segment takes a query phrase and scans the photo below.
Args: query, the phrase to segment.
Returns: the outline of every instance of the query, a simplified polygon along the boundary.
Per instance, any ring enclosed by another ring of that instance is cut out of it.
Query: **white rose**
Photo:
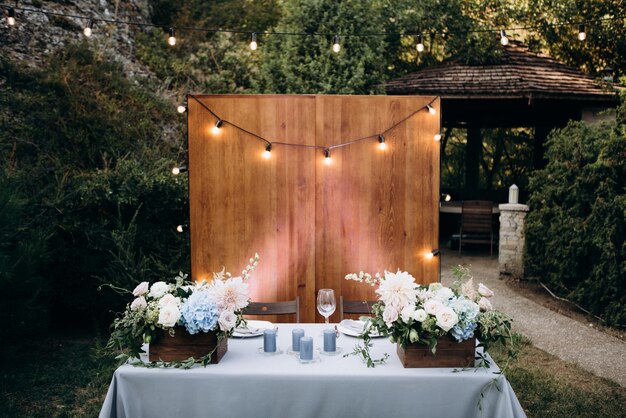
[[[493,310],[493,307],[491,303],[488,298],[484,297],[483,297],[479,300],[478,304],[480,308],[480,310],[485,311],[489,311]]]
[[[432,315],[436,315],[440,310],[444,308],[444,305],[439,300],[435,299],[430,299],[424,303],[424,309],[426,313]]]
[[[174,306],[178,308],[180,305],[180,298],[178,298],[168,293],[163,296],[159,301],[159,308],[163,308],[169,306]]]
[[[386,306],[383,312],[383,319],[385,323],[386,323],[388,327],[392,327],[390,325],[398,319],[398,311],[392,306]]]
[[[233,312],[229,311],[223,311],[220,315],[218,321],[221,330],[226,331],[228,331],[232,329],[236,324],[237,317],[236,316]]]
[[[481,283],[479,283],[478,290],[478,291],[481,296],[488,297],[492,297],[494,294],[494,292],[487,287]]]
[[[407,323],[413,318],[414,308],[413,306],[408,306],[404,308],[400,311],[400,316],[403,322]]]
[[[431,283],[428,288],[429,291],[431,292],[435,292],[439,290],[443,287],[441,283]]]
[[[442,287],[442,288],[436,291],[433,297],[436,299],[440,300],[442,302],[446,302],[455,296],[453,292],[450,288],[444,287]]]
[[[146,308],[147,307],[147,303],[145,297],[141,296],[133,300],[133,301],[130,306],[131,310],[137,311],[138,310],[142,310]]]
[[[149,292],[149,296],[153,298],[157,299],[161,297],[168,292],[170,288],[168,284],[164,282],[160,281],[159,282],[155,282],[151,287]]]
[[[161,309],[159,315],[158,324],[162,325],[167,328],[172,327],[177,323],[180,318],[181,314],[178,308],[174,305],[170,305]]]
[[[133,291],[133,296],[137,297],[145,295],[148,292],[149,288],[149,283],[147,282],[141,282]]]
[[[437,320],[436,325],[443,330],[447,332],[458,323],[458,317],[452,308],[447,307],[443,307],[436,315]]]
[[[423,309],[418,309],[414,311],[413,316],[414,320],[419,322],[423,322],[427,318],[427,314],[425,310]]]

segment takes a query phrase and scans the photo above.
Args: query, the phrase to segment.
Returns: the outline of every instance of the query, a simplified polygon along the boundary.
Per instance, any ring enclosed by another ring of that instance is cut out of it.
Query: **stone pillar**
[[[499,268],[500,276],[507,276],[519,279],[523,278],[524,272],[523,257],[525,242],[524,223],[525,217],[529,209],[528,205],[513,203],[499,204],[500,216],[499,245]]]

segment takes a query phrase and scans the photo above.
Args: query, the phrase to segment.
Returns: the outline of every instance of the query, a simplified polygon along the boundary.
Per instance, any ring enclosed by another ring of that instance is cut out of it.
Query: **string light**
[[[83,32],[86,37],[91,37],[91,36],[93,32],[94,21],[91,19],[90,19],[87,26],[84,28]]]
[[[7,17],[7,21],[8,25],[12,26],[15,25],[15,11],[11,6],[9,9],[8,7]]]
[[[451,201],[452,198],[450,194],[442,193],[441,194],[441,199],[447,202]]]
[[[172,46],[176,45],[175,29],[173,28],[169,28],[169,32],[168,43],[171,47]]]
[[[339,53],[341,48],[339,39],[339,35],[335,35],[334,40],[334,42],[332,48],[333,52],[338,53]]]
[[[251,41],[249,45],[250,49],[254,51],[255,50],[256,50],[258,46],[257,41],[257,35],[256,33],[252,33],[251,37]]]
[[[438,133],[434,135],[434,140],[438,142],[441,140],[442,136],[440,133]]]
[[[176,231],[179,233],[181,233],[188,228],[188,225],[186,224],[181,224],[176,227]]]
[[[579,28],[578,38],[580,41],[584,41],[586,38],[585,25],[580,23]]]
[[[186,112],[187,109],[186,106],[185,106],[181,104],[182,105],[178,105],[177,110],[177,112],[181,114]]]
[[[211,130],[213,134],[218,134],[223,123],[223,121],[222,120],[218,118]]]
[[[187,166],[182,166],[178,167],[173,167],[171,171],[173,175],[178,175],[182,172],[184,172],[188,171],[188,170]]]
[[[324,155],[325,157],[324,162],[326,165],[330,165],[331,163],[331,157],[330,148],[329,150],[328,148],[324,150]]]
[[[439,249],[435,249],[431,251],[426,253],[425,256],[428,260],[430,260],[434,258],[436,256],[440,254],[440,250]]]
[[[421,53],[422,52],[424,51],[424,46],[421,32],[420,34],[417,35],[417,43],[416,47],[417,51]]]
[[[504,46],[508,45],[509,41],[509,40],[504,29],[500,30],[500,43]]]
[[[383,134],[379,135],[379,147],[381,150],[385,150],[387,148],[387,144],[385,142],[385,138]]]
[[[263,156],[265,159],[269,159],[271,157],[272,143],[268,144],[264,152],[263,151]]]
[[[432,106],[429,104],[427,104],[426,107],[431,115],[435,115],[436,113],[436,109]]]

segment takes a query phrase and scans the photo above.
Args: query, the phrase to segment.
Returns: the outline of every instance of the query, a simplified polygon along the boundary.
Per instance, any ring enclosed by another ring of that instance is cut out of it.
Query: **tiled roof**
[[[511,42],[504,50],[500,64],[473,66],[460,64],[456,62],[445,63],[439,66],[426,68],[420,71],[389,81],[385,86],[387,94],[405,95],[410,94],[437,95],[445,98],[517,98],[521,97],[567,99],[600,100],[616,100],[614,89],[603,87],[591,76],[543,54],[529,52],[521,43]]]

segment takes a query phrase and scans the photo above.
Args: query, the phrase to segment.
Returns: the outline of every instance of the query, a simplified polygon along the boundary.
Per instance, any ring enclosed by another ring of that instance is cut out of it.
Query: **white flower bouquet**
[[[411,344],[421,344],[429,347],[433,354],[436,354],[437,342],[440,338],[448,338],[459,343],[476,337],[485,349],[494,342],[506,343],[511,337],[511,320],[504,314],[493,309],[490,299],[494,293],[482,283],[475,287],[469,269],[459,266],[453,272],[457,279],[451,288],[435,283],[425,286],[417,284],[413,276],[399,270],[395,273],[387,272],[373,276],[364,272],[346,275],[346,279],[365,283],[375,287],[379,300],[373,307],[373,317],[361,317],[367,323],[363,336],[366,344],[357,346],[352,354],[361,355],[370,367],[386,359],[373,360],[368,353],[370,333],[374,330],[382,335],[388,335],[392,341],[400,344],[403,348]]]
[[[131,358],[139,358],[144,343],[155,343],[165,332],[173,337],[176,332],[186,332],[191,335],[212,332],[216,333],[218,342],[230,336],[237,325],[244,321],[243,311],[249,304],[249,286],[246,282],[258,264],[259,257],[256,253],[240,276],[234,277],[224,270],[214,274],[211,282],[191,282],[181,271],[172,284],[161,281],[153,283],[142,282],[131,292],[135,298],[112,324],[112,333],[106,348],[115,351],[122,351],[118,358],[125,361]],[[212,351],[199,359],[191,358],[176,366],[189,366],[197,362],[207,365],[211,360]]]

